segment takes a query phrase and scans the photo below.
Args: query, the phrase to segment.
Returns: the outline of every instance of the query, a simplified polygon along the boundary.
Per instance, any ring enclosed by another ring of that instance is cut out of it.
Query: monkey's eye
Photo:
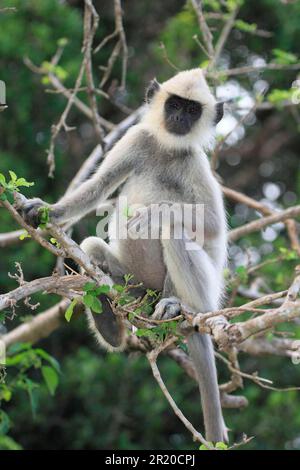
[[[170,109],[179,110],[181,106],[180,106],[179,102],[175,101],[171,101],[170,103],[169,101],[169,106],[172,108]]]
[[[194,115],[199,113],[199,106],[195,105],[197,104],[193,104],[189,106],[187,110],[189,114],[190,114]]]

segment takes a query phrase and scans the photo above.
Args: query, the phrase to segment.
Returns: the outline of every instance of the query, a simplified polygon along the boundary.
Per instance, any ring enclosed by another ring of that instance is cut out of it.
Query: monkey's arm
[[[121,139],[107,155],[104,161],[93,176],[88,180],[82,184],[70,194],[64,197],[52,206],[39,199],[30,199],[23,209],[23,213],[26,221],[33,226],[39,225],[39,209],[43,206],[49,207],[49,215],[51,223],[62,223],[72,218],[80,215],[84,215],[96,208],[100,201],[105,199],[124,182],[134,168],[136,152],[136,145],[139,131],[137,126],[129,130],[125,136]]]

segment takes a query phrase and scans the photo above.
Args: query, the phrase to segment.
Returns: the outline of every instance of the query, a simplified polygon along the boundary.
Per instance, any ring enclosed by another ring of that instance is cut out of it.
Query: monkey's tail
[[[211,296],[218,296],[217,278],[217,274],[206,252],[200,247],[195,251],[190,251],[186,249],[186,239],[171,239],[169,240],[162,240],[164,258],[174,289],[174,295],[186,302],[193,310],[203,312],[213,310],[215,304]],[[205,426],[206,440],[214,442],[227,441],[227,429],[224,422],[222,414],[213,346],[211,339],[208,335],[195,332],[188,337],[188,346],[198,377]]]
[[[126,335],[124,321],[115,315],[110,304],[110,300],[104,293],[97,297],[102,302],[103,312],[100,314],[95,314],[88,308],[85,309],[90,329],[101,347],[110,352],[119,352],[123,350],[126,344]]]
[[[188,337],[188,346],[198,377],[202,408],[204,417],[206,440],[213,442],[227,442],[228,438],[227,429],[223,418],[220,400],[214,354],[213,347],[211,339],[208,335],[195,332]]]

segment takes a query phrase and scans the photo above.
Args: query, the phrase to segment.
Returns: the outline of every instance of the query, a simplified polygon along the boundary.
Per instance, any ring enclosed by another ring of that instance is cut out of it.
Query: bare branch
[[[53,276],[37,279],[23,284],[14,290],[9,292],[5,294],[0,295],[0,311],[15,305],[18,301],[23,299],[38,292],[44,292],[53,293],[70,289],[81,290],[89,278],[78,274],[77,276],[73,275],[67,276]]]
[[[234,25],[236,16],[239,10],[239,6],[237,6],[229,15],[228,20],[227,20],[221,33],[215,48],[214,54],[208,68],[209,70],[213,69],[216,65],[220,57],[224,47],[226,43],[230,33]]]
[[[276,212],[273,211],[268,207],[262,203],[255,200],[247,196],[242,193],[223,186],[222,190],[226,197],[244,204],[254,209],[267,216],[272,215],[276,215]],[[293,219],[286,219],[285,222],[286,227],[291,244],[292,249],[296,251],[300,257],[300,243],[298,237],[298,233],[296,223]]]
[[[9,246],[10,246],[21,243],[20,242],[20,236],[24,234],[24,230],[19,230],[15,231],[3,233],[0,234],[0,248],[5,248]]]
[[[199,441],[211,450],[213,448],[211,444],[207,442],[204,438],[193,426],[187,419],[183,414],[176,404],[174,400],[168,390],[161,376],[156,362],[157,360],[157,355],[162,351],[158,350],[153,350],[146,355],[148,359],[152,370],[153,375],[159,386],[176,415],[181,421],[184,425],[191,433],[193,437],[194,441]]]
[[[214,54],[213,37],[209,28],[206,21],[205,17],[203,13],[202,2],[201,0],[191,0],[191,2],[197,16],[200,31],[201,31],[205,45],[207,51],[210,58],[212,58]]]
[[[120,38],[123,55],[122,62],[122,69],[121,88],[125,90],[126,82],[127,65],[128,57],[128,52],[125,33],[124,30],[122,18],[122,13],[121,0],[114,0],[115,11],[116,27],[116,32],[117,30],[120,37]]]
[[[84,37],[83,44],[84,64],[87,82],[88,94],[89,101],[92,114],[95,131],[98,139],[101,144],[104,137],[104,133],[101,124],[100,116],[99,116],[95,92],[95,88],[93,76],[92,65],[92,46],[95,34],[98,27],[99,17],[95,9],[91,0],[85,0],[84,17]]]
[[[274,224],[278,222],[283,222],[289,219],[296,217],[300,215],[300,204],[273,215],[268,216],[254,221],[232,230],[229,233],[229,240],[234,241],[244,236],[250,234],[250,233],[258,231],[269,225]]]
[[[107,66],[103,68],[105,72],[101,80],[100,85],[100,89],[104,86],[108,80],[111,74],[113,66],[121,51],[122,51],[122,64],[121,87],[120,85],[121,90],[125,90],[126,86],[127,63],[128,61],[128,51],[125,33],[123,25],[121,0],[114,0],[115,29],[113,33],[104,38],[99,45],[95,48],[94,53],[97,53],[101,49],[110,41],[116,37],[118,37],[118,40],[115,45],[112,53],[108,61]]]
[[[1,341],[8,347],[18,342],[27,342],[34,343],[43,338],[47,337],[60,326],[62,317],[70,302],[69,300],[65,299],[54,306],[36,316],[29,322],[23,323],[8,333],[0,337]]]
[[[211,71],[211,70],[207,72],[207,76],[216,79],[221,76],[225,76],[227,77],[246,74],[249,74],[253,72],[258,72],[268,70],[300,70],[300,63],[294,64],[286,64],[268,63],[265,64],[258,65],[252,66],[252,65],[234,68],[215,71]]]

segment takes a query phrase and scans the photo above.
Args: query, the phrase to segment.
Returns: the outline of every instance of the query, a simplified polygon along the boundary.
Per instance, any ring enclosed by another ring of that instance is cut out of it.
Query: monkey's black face
[[[198,121],[201,116],[202,112],[202,106],[199,102],[185,99],[175,95],[171,95],[166,101],[164,110],[165,116],[165,123],[167,131],[173,134],[180,135],[185,135],[189,133],[194,125]]]

